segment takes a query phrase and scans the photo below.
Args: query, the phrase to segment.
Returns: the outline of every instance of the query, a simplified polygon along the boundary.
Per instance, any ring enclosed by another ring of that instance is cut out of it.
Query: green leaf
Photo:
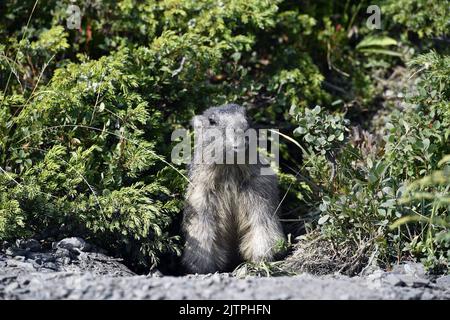
[[[307,131],[307,129],[303,127],[299,127],[294,130],[294,134],[301,135],[305,134]]]
[[[318,221],[318,224],[321,225],[322,225],[327,222],[330,217],[327,213],[326,215],[322,216]]]
[[[373,48],[369,48],[365,49],[362,49],[358,51],[365,53],[380,54],[392,56],[402,57],[402,54],[398,52],[390,50],[385,49]]]
[[[312,136],[312,135],[308,133],[309,134],[306,134],[304,138],[306,142],[311,142],[315,140],[314,136]]]
[[[424,151],[428,150],[428,149],[430,145],[430,140],[427,138],[425,138],[422,142],[423,146],[423,150],[426,150]]]
[[[321,111],[321,107],[318,105],[312,110],[313,114],[314,114],[318,115]]]
[[[397,41],[394,39],[387,36],[366,36],[356,47],[357,50],[364,48],[373,47],[385,47],[393,45],[397,45]]]

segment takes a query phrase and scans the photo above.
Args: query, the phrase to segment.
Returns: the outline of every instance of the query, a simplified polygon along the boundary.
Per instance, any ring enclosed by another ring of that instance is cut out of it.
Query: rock
[[[7,262],[7,268],[15,268],[19,270],[20,271],[28,272],[33,271],[35,271],[35,269],[32,264],[33,263],[18,261],[12,259]]]
[[[12,282],[14,283],[11,283],[4,288],[5,292],[13,291],[19,288],[19,284],[16,282]]]
[[[428,279],[423,278],[407,274],[396,274],[395,277],[397,277],[403,284],[405,286],[417,288],[421,287],[425,287],[429,286],[430,282]]]
[[[418,278],[413,280],[412,287],[417,288],[425,287],[429,287],[430,285],[430,281],[426,279]]]
[[[58,270],[58,268],[56,264],[52,262],[47,262],[42,265],[43,268],[50,269],[56,271]]]
[[[368,275],[366,277],[367,281],[371,284],[375,284],[376,285],[380,284],[382,280],[386,273],[380,269],[379,269]]]
[[[406,264],[402,264],[394,266],[392,272],[396,273],[407,274],[422,277],[426,275],[426,271],[424,265],[420,263],[404,263]]]
[[[70,238],[66,238],[58,242],[56,246],[57,248],[61,248],[69,250],[89,251],[90,247],[82,238],[76,237],[72,237]]]
[[[7,248],[6,253],[7,255],[15,257],[16,256],[26,256],[28,252],[27,250],[16,248],[18,247],[9,247],[11,248]]]
[[[27,259],[23,256],[14,256],[14,260],[20,261],[23,262]]]
[[[5,251],[10,247],[10,245],[8,241],[3,241],[1,247],[2,250]]]
[[[447,288],[445,289],[450,290],[450,275],[445,275],[447,276],[442,276],[436,279],[436,285],[440,287]]]
[[[33,260],[37,263],[40,264],[42,264],[46,262],[54,262],[56,259],[56,257],[54,253],[40,252],[30,252],[27,256],[28,259]]]
[[[151,271],[150,271],[147,276],[148,277],[161,277],[163,276],[162,272],[156,269]]]
[[[41,245],[38,240],[32,239],[28,239],[26,240],[17,240],[16,242],[16,246],[19,248],[27,250],[34,252],[40,251],[42,248],[41,249]]]
[[[63,266],[70,265],[71,261],[72,261],[70,257],[63,257],[58,259],[57,258],[57,263],[61,266]]]
[[[390,285],[391,286],[402,286],[400,287],[406,286],[406,284],[401,278],[396,275],[392,274],[388,274],[383,278],[383,282]]]
[[[58,258],[62,258],[69,257],[69,258],[71,257],[71,253],[68,249],[64,248],[58,248],[55,252],[55,256]]]

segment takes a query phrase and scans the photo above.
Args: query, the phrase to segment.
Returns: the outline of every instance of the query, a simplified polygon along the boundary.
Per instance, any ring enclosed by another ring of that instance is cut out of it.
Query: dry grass
[[[360,272],[366,266],[368,261],[367,252],[367,247],[363,246],[356,248],[345,247],[343,248],[338,248],[330,241],[326,239],[317,232],[312,232],[305,236],[295,245],[293,253],[282,262],[281,269],[289,273],[301,273],[306,272],[318,275],[337,273],[341,273],[349,275],[354,275]]]

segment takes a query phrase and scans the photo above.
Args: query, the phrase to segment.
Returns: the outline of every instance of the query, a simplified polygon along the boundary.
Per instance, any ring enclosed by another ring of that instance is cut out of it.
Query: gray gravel
[[[391,272],[377,271],[362,277],[349,277],[341,275],[314,276],[309,274],[268,278],[250,277],[239,279],[228,274],[190,275],[182,277],[161,276],[156,273],[148,276],[137,276],[118,261],[92,248],[81,239],[70,238],[54,244],[51,250],[43,250],[37,241],[19,242],[0,251],[0,299],[450,299],[450,276],[431,277],[426,275],[421,264],[409,264],[398,266]]]

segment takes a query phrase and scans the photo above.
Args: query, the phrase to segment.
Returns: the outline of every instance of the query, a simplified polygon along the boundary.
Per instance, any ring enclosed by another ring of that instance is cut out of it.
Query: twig
[[[24,40],[27,33],[30,22],[36,7],[39,0],[36,0],[33,7],[29,17],[26,25],[25,30],[20,43],[19,44]],[[6,97],[6,95],[9,85],[10,80],[13,72],[12,73],[12,69],[7,80],[1,105],[3,107],[4,102]],[[14,60],[14,64],[18,63],[17,62],[18,57],[20,48],[20,46],[19,46]]]
[[[186,60],[185,57],[183,57],[180,64],[179,68],[173,71],[172,72],[172,77],[174,77],[179,74],[182,70],[184,66],[185,60]]]

